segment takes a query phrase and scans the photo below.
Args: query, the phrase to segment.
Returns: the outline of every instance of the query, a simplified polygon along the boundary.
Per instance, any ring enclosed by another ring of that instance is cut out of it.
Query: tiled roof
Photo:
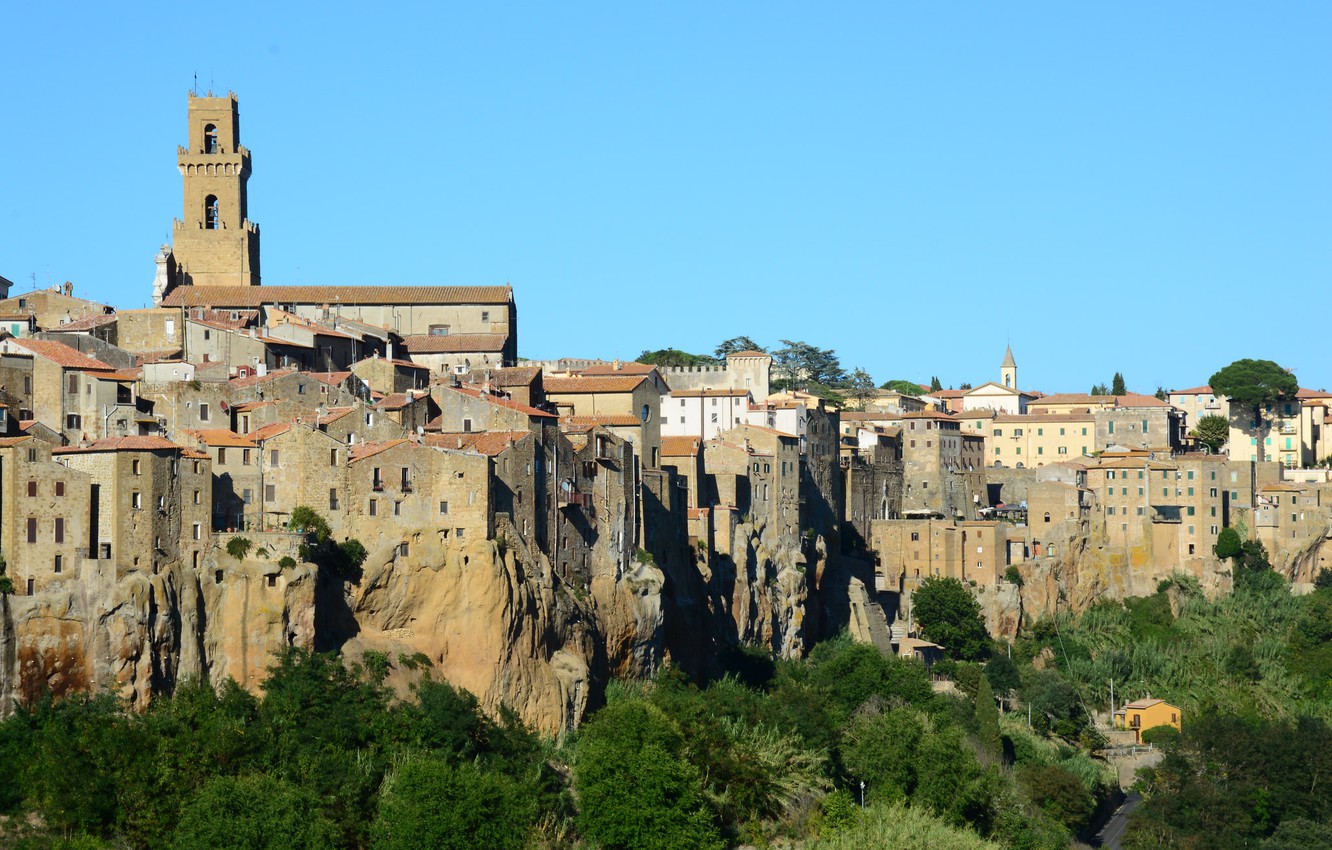
[[[321,414],[316,416],[316,425],[328,425],[341,419],[351,413],[355,408],[351,406],[330,407]]]
[[[557,418],[555,414],[527,405],[522,404],[511,399],[490,394],[468,387],[458,386],[456,387],[447,387],[448,390],[462,393],[472,398],[476,398],[490,403],[520,412],[530,416],[549,418]]]
[[[599,415],[588,415],[584,416],[576,415],[564,416],[560,418],[561,425],[567,424],[575,426],[594,426],[598,425],[610,427],[636,427],[642,424],[638,418],[631,414],[603,414]]]
[[[797,435],[775,429],[757,425],[745,423],[742,423],[731,430],[751,430],[774,435],[782,438],[793,439],[798,439]]]
[[[288,432],[292,427],[291,423],[283,422],[267,424],[252,431],[247,435],[251,440],[258,441],[266,440]]]
[[[290,374],[294,374],[297,370],[293,369],[280,369],[269,372],[265,375],[252,374],[244,378],[234,378],[230,380],[230,384],[234,387],[248,387],[253,386],[273,380]]]
[[[396,304],[508,304],[512,299],[512,289],[506,286],[263,286],[179,286],[164,299],[163,305],[169,307],[211,306],[216,307],[256,307],[267,304],[391,305]]]
[[[17,338],[11,341],[17,345],[64,368],[114,371],[112,366],[85,354],[65,344],[53,341],[24,338]]]
[[[509,367],[493,368],[483,367],[471,370],[464,378],[467,383],[478,384],[484,384],[488,382],[494,387],[529,387],[541,374],[541,367],[532,366],[528,367]]]
[[[181,453],[181,457],[192,459],[205,460],[210,459],[210,456],[206,453],[196,449],[184,448]]]
[[[4,437],[0,437],[0,447],[11,447],[20,443],[34,439],[29,435],[21,435],[23,436]]]
[[[140,365],[155,363],[172,362],[180,362],[180,355],[183,351],[179,348],[165,349],[138,352],[135,354],[136,362]]]
[[[56,454],[85,452],[126,451],[183,450],[185,447],[160,437],[152,436],[129,436],[125,437],[97,440],[86,446],[79,446],[75,445],[53,448],[51,453]]]
[[[1332,393],[1325,391],[1300,388],[1296,394],[1296,398],[1301,400],[1322,399],[1332,398]]]
[[[928,394],[935,398],[941,399],[954,398],[962,398],[968,391],[966,390],[948,389],[946,390],[933,391]]]
[[[413,396],[404,392],[394,392],[386,395],[376,406],[383,410],[400,410],[407,407],[411,404],[424,396]]]
[[[610,376],[563,378],[548,377],[543,380],[543,388],[548,395],[557,394],[606,393],[631,392],[648,379],[643,375],[614,375]]]
[[[130,372],[124,372],[116,371],[112,372],[88,370],[89,376],[99,380],[108,380],[121,382],[138,380],[140,375]]]
[[[314,372],[308,373],[310,377],[322,383],[336,386],[341,384],[354,373],[347,371],[339,371],[337,372]]]
[[[254,447],[253,439],[247,436],[240,435],[233,431],[226,429],[181,429],[182,433],[191,434],[207,445],[214,447],[239,447],[250,448]]]
[[[1208,385],[1203,385],[1201,386],[1176,390],[1170,390],[1168,393],[1172,395],[1177,394],[1213,394],[1212,388]]]
[[[666,457],[692,457],[698,454],[700,447],[700,441],[698,437],[684,436],[662,436],[661,441],[661,456]]]
[[[373,456],[400,445],[406,444],[410,441],[406,439],[397,439],[393,440],[362,443],[350,449],[349,462],[356,462]]]
[[[501,334],[450,334],[448,335],[411,335],[403,338],[403,347],[409,352],[415,354],[434,353],[501,352],[507,340],[506,336]]]
[[[231,409],[237,412],[249,412],[259,408],[270,406],[275,406],[276,402],[271,401],[252,401],[240,403],[233,405]]]
[[[481,431],[479,432],[450,432],[435,434],[426,434],[423,438],[425,445],[437,448],[475,451],[493,457],[498,455],[513,445],[530,436],[529,431]]]
[[[1067,413],[1046,413],[1039,412],[1027,414],[999,414],[995,416],[995,424],[1008,423],[1020,425],[1025,424],[1039,425],[1043,423],[1072,422],[1085,422],[1094,421],[1094,417],[1090,412],[1082,413],[1073,412]]]
[[[117,321],[117,317],[114,313],[108,314],[104,313],[90,315],[67,323],[61,324],[52,330],[59,332],[79,332],[96,328]]]

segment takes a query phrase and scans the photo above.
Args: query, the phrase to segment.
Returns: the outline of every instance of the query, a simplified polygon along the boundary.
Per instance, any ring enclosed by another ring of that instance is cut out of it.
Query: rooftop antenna
[[[197,71],[193,75],[193,83],[192,92],[194,96],[198,97],[197,80]]]

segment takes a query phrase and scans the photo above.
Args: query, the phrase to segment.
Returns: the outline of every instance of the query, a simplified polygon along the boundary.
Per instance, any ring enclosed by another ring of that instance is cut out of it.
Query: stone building
[[[89,523],[96,515],[91,509],[92,477],[53,460],[50,445],[28,436],[0,438],[0,548],[17,593],[33,595],[79,579],[85,560],[96,543],[89,536]]]
[[[898,520],[878,520],[871,523],[871,546],[877,557],[875,568],[876,592],[910,592],[928,577],[953,578],[983,586],[996,586],[1008,564],[1007,523],[984,521],[958,522],[936,519],[902,519]]]
[[[984,475],[984,440],[977,435],[964,433],[957,418],[941,413],[903,414],[901,420],[904,468],[903,515],[954,517],[978,520],[980,508],[989,505]]]
[[[61,286],[35,290],[0,299],[0,314],[15,317],[11,321],[18,321],[17,317],[30,317],[38,329],[53,330],[82,319],[113,313],[113,308],[107,305],[74,296],[72,283],[67,282]]]
[[[616,426],[633,429],[622,433],[635,444],[635,450],[645,467],[656,468],[660,467],[660,443],[661,439],[660,402],[665,386],[646,375],[616,375],[610,376],[560,378],[546,377],[543,382],[547,401],[556,406],[562,415],[585,417],[632,417],[637,423],[613,421]]]
[[[45,340],[8,338],[0,342],[0,350],[11,355],[32,357],[31,382],[23,384],[30,392],[32,417],[62,433],[67,441],[77,441],[86,437],[126,436],[138,434],[140,430],[140,411],[134,391],[135,376],[117,371],[109,364],[86,355],[64,344]],[[7,358],[0,371],[16,366],[13,358]],[[6,373],[6,384],[13,379]]]
[[[860,428],[856,440],[844,442],[841,452],[841,461],[845,485],[844,536],[852,549],[869,548],[872,523],[877,520],[895,519],[900,516],[903,504],[904,470],[900,427],[880,430]]]

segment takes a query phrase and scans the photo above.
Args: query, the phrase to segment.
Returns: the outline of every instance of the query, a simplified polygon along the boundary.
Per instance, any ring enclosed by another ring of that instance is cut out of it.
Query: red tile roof
[[[543,380],[543,388],[548,395],[559,394],[608,393],[631,392],[647,380],[646,376],[640,375],[607,375],[609,376],[560,378],[548,377]]]
[[[572,415],[560,417],[561,425],[582,426],[637,427],[642,424],[638,418],[631,414],[601,414],[599,415]]]
[[[512,289],[508,286],[263,286],[180,286],[173,290],[162,303],[168,307],[256,307],[268,304],[390,305],[395,304],[509,304],[512,300]]]
[[[506,367],[496,368],[482,367],[471,370],[463,379],[467,383],[482,385],[488,382],[494,387],[529,387],[541,374],[540,367],[532,366],[530,367]]]
[[[253,386],[273,380],[288,375],[296,373],[297,369],[281,369],[268,372],[266,375],[252,374],[244,378],[233,378],[229,380],[232,387],[248,387]]]
[[[484,431],[480,432],[451,432],[426,434],[423,438],[425,445],[436,448],[474,451],[493,457],[498,455],[513,445],[530,436],[529,431]]]
[[[252,431],[246,436],[255,441],[263,441],[278,436],[287,432],[291,429],[292,423],[280,422],[266,425]]]
[[[349,462],[353,463],[373,456],[400,445],[409,443],[408,439],[396,439],[394,440],[362,443],[350,449]]]
[[[450,334],[448,335],[411,335],[403,338],[403,347],[412,354],[438,353],[467,353],[471,352],[488,353],[502,352],[507,341],[507,336],[500,334]]]
[[[59,325],[52,330],[59,332],[79,332],[96,328],[117,321],[117,317],[114,313],[108,314],[104,313],[91,315]]]
[[[461,386],[450,386],[445,388],[450,391],[459,392],[472,398],[476,398],[496,405],[520,412],[532,417],[557,418],[555,414],[527,405],[522,404],[511,399],[485,393],[480,390]]]
[[[1201,386],[1176,390],[1170,390],[1168,394],[1213,394],[1212,388],[1208,385],[1203,385]]]
[[[310,377],[322,383],[336,386],[341,384],[354,373],[347,371],[339,371],[337,372],[314,372],[308,373]]]
[[[65,344],[53,341],[24,338],[15,338],[13,343],[31,352],[35,355],[51,361],[65,368],[107,371],[115,371],[111,365],[85,354]]]
[[[698,454],[701,442],[699,438],[688,436],[662,436],[661,441],[661,457],[692,457]]]
[[[183,451],[185,447],[160,437],[152,436],[129,436],[125,437],[97,440],[86,446],[79,446],[75,445],[53,448],[51,453],[56,454],[86,452],[123,451],[143,451],[168,450]]]
[[[255,444],[250,437],[240,435],[233,431],[226,429],[181,429],[181,433],[194,435],[202,442],[212,447],[235,447],[252,448]]]

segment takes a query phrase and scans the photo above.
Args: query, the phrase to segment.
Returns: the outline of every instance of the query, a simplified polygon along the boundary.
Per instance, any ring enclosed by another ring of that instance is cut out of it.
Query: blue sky
[[[519,301],[521,355],[631,357],[647,347],[709,351],[728,336],[811,341],[883,380],[939,376],[945,386],[996,379],[1005,344],[1011,341],[1025,387],[1080,392],[1122,370],[1132,390],[1192,386],[1237,357],[1270,358],[1295,369],[1304,386],[1332,387],[1332,367],[1319,323],[1332,269],[1332,4],[1322,3],[682,3],[370,4],[23,4],[7,10],[0,76],[0,273],[24,289],[72,280],[78,293],[131,308],[150,300],[153,256],[182,210],[174,147],[185,140],[185,95],[191,85],[239,94],[243,143],[253,152],[249,215],[260,224],[266,284],[513,284]]]

